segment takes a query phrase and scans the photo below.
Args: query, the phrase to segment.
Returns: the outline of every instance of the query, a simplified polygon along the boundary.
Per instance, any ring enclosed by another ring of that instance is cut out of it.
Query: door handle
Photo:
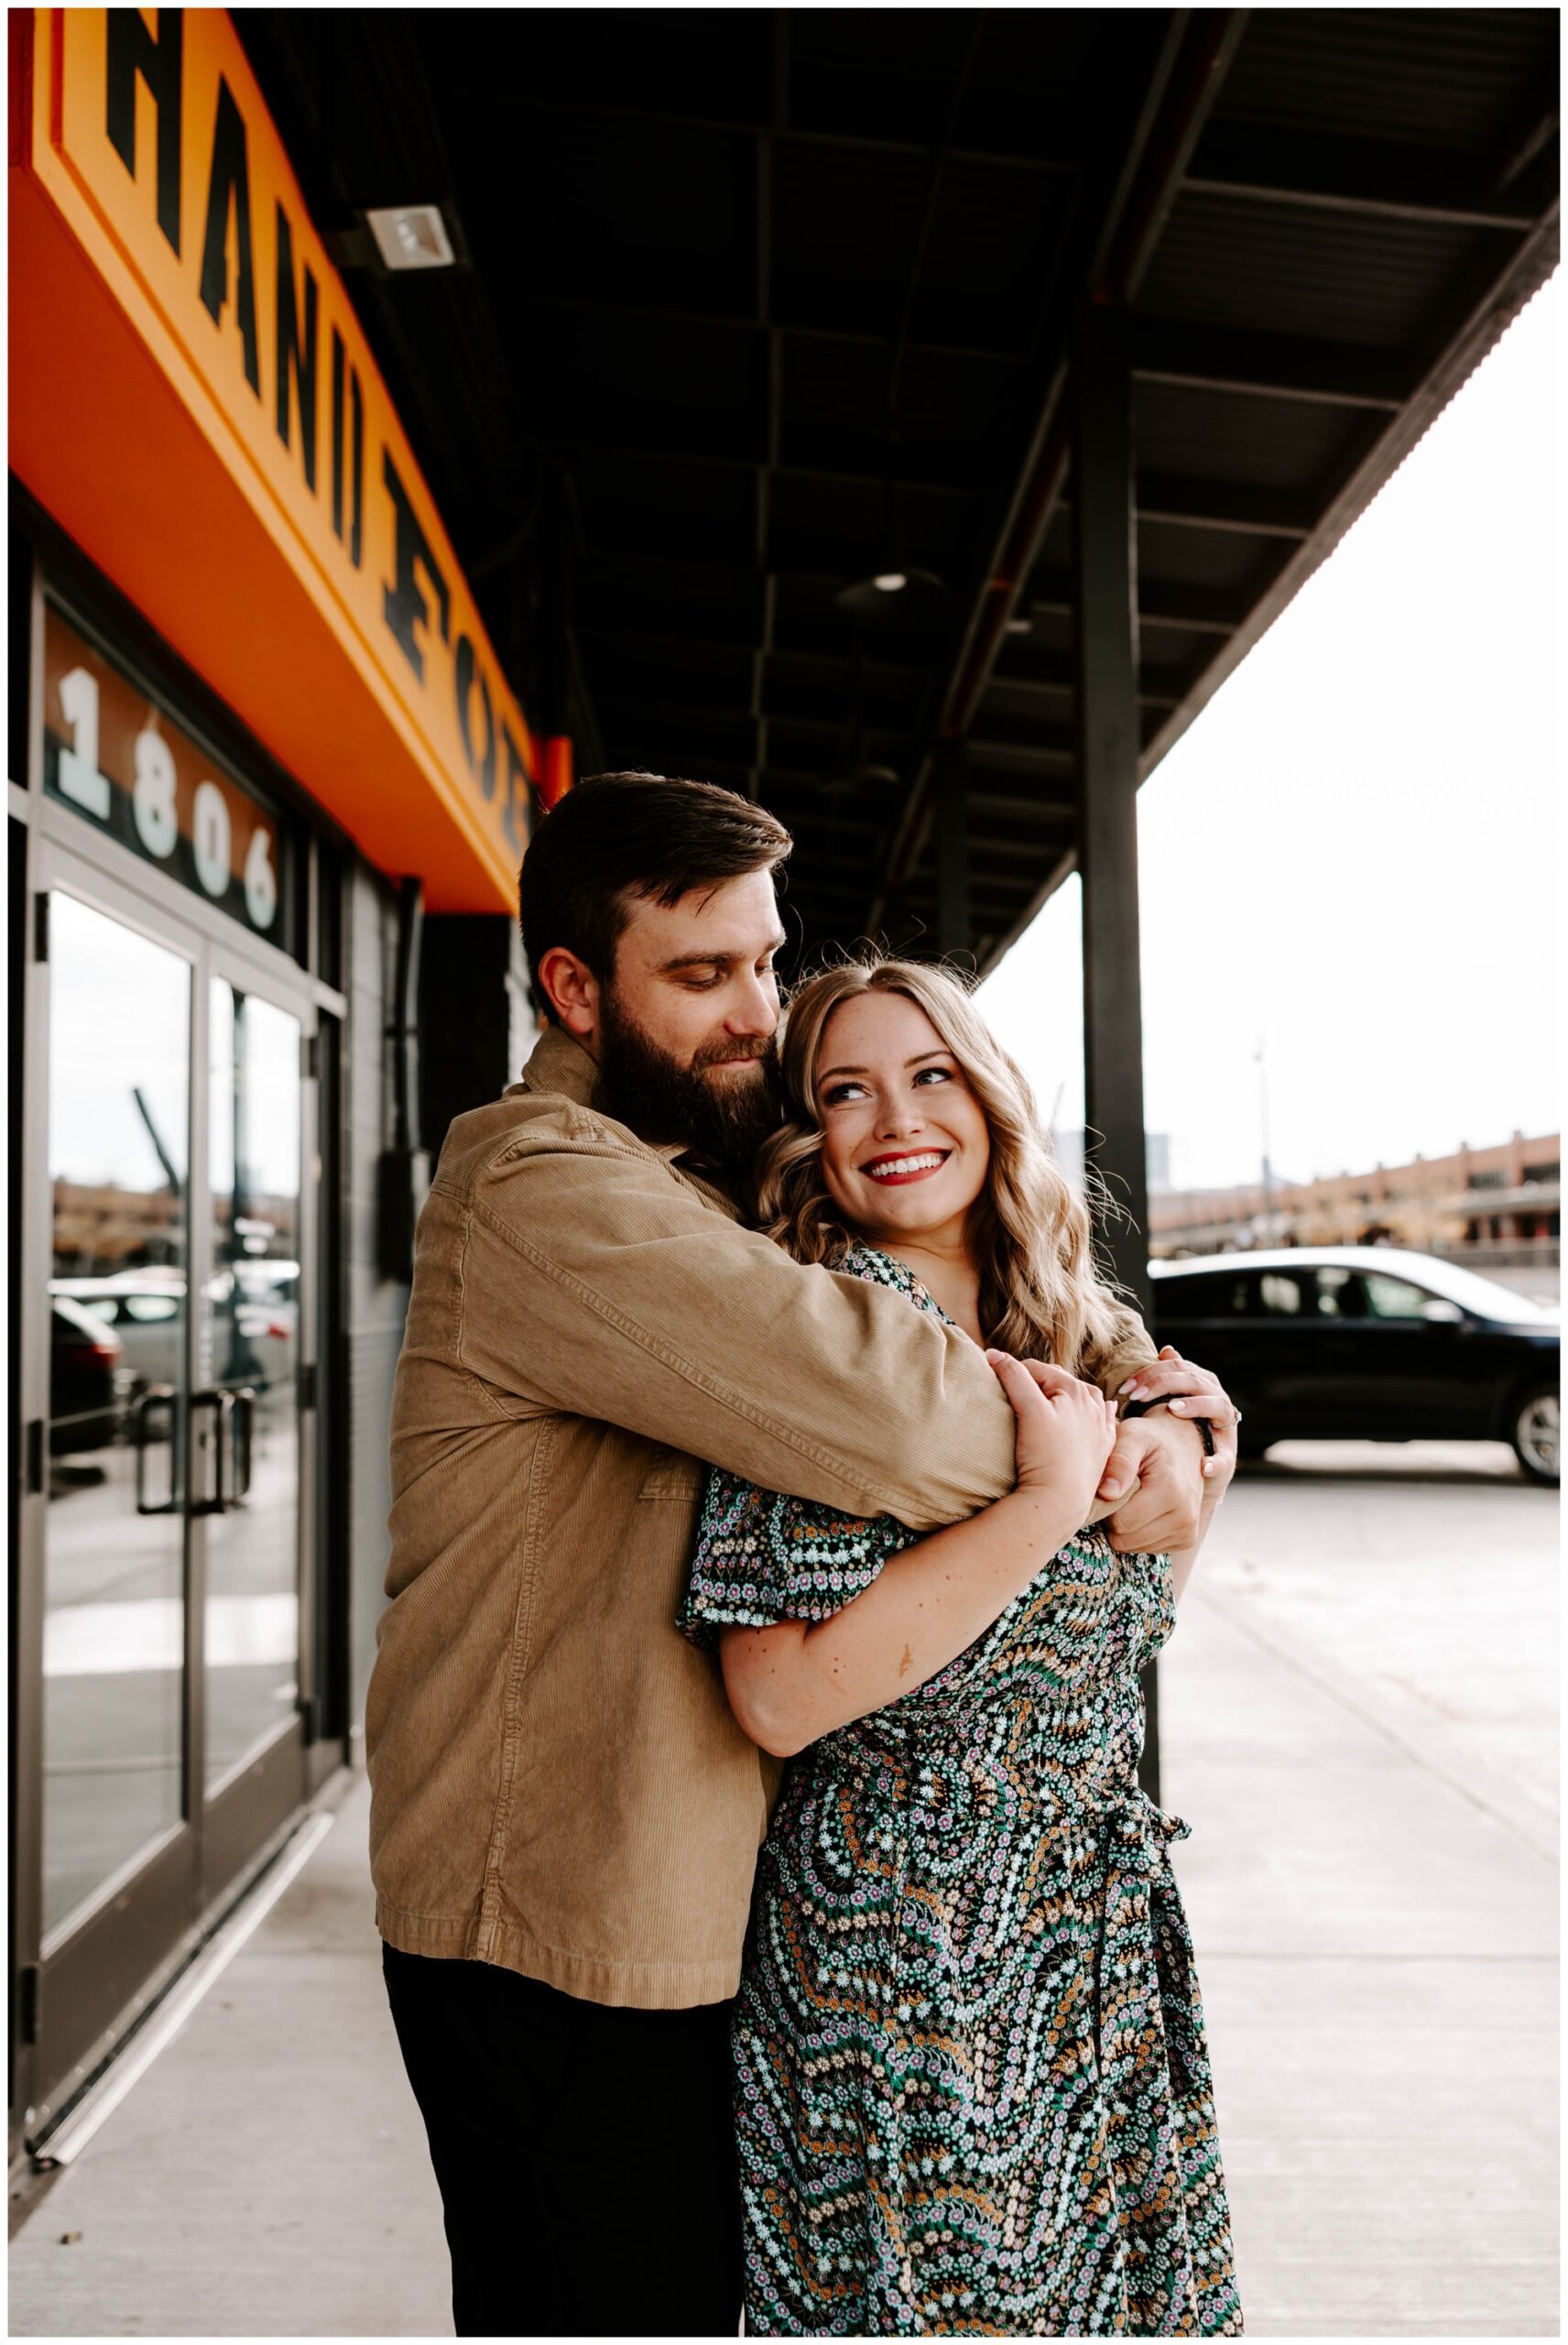
[[[232,1469],[232,1488],[228,1501],[231,1507],[239,1505],[246,1497],[250,1487],[255,1404],[256,1396],[254,1389],[247,1386],[231,1389],[228,1397],[232,1405],[228,1412],[228,1424]]]
[[[139,1515],[164,1515],[180,1511],[174,1471],[173,1450],[177,1393],[174,1387],[165,1384],[148,1386],[133,1402],[129,1413],[131,1440],[135,1452],[135,1482],[136,1511]],[[148,1422],[154,1409],[166,1409],[169,1416],[169,1444],[170,1451],[170,1496],[165,1503],[150,1503],[147,1496],[147,1456],[155,1442]]]
[[[188,1511],[194,1516],[222,1515],[240,1504],[249,1489],[251,1441],[255,1392],[251,1387],[211,1387],[192,1396],[191,1411],[193,1426],[199,1411],[210,1408],[213,1412],[213,1466],[212,1495],[191,1500]]]
[[[224,1511],[222,1409],[225,1394],[218,1388],[209,1388],[193,1394],[189,1407],[193,1449],[198,1427],[203,1412],[212,1411],[213,1454],[212,1495],[198,1499],[193,1494],[188,1503],[188,1512],[193,1516],[219,1515]],[[192,1470],[191,1482],[196,1478]]]

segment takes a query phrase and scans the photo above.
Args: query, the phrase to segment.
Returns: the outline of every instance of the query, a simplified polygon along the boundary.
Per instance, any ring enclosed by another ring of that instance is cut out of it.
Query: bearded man
[[[442,2192],[459,2335],[736,2334],[743,2292],[728,2038],[756,1862],[778,1774],[735,1723],[713,1663],[676,1631],[704,1465],[866,1518],[889,1514],[920,1532],[961,1520],[1014,1486],[1014,1414],[984,1354],[956,1329],[878,1285],[797,1263],[742,1221],[743,1176],[778,1115],[771,1046],[779,1017],[777,878],[791,841],[765,810],[707,784],[617,773],[583,781],[544,820],[522,865],[520,918],[544,1033],[517,1085],[452,1125],[419,1225],[409,1315],[393,1396],[389,1596],[367,1707],[373,1866],[390,2004]],[[1200,1516],[1203,1441],[1195,1425],[1146,1417],[1124,1424],[1102,1485],[1119,1548],[1185,1546]],[[1153,1357],[1132,1314],[1106,1390]]]

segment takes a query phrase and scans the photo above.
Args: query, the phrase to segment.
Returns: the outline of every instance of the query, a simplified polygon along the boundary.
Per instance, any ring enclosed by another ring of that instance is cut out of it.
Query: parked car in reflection
[[[298,1338],[298,1261],[266,1259],[220,1265],[203,1292],[212,1330],[215,1372],[221,1380],[247,1380],[260,1387],[289,1384],[294,1374]],[[51,1282],[51,1296],[69,1300],[114,1333],[122,1346],[130,1396],[154,1385],[182,1386],[188,1294],[184,1274],[176,1269],[139,1268],[95,1277],[63,1277]]]
[[[125,1387],[123,1347],[117,1336],[96,1316],[69,1296],[51,1297],[50,1335],[49,1451],[56,1456],[103,1449],[114,1439]]]
[[[68,1277],[51,1281],[51,1301],[67,1302],[89,1314],[100,1327],[110,1330],[120,1347],[130,1395],[154,1384],[181,1383],[187,1295],[184,1273],[174,1270],[137,1269],[98,1277]]]
[[[1453,1261],[1411,1251],[1378,1247],[1269,1250],[1152,1263],[1153,1309],[1159,1337],[1214,1371],[1243,1412],[1242,1454],[1255,1456],[1282,1439],[1497,1439],[1510,1442],[1527,1476],[1552,1485],[1559,1482],[1560,1337],[1558,1315]]]

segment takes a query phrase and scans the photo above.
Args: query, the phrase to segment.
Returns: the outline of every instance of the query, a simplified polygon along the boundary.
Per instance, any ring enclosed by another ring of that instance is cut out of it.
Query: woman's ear
[[[584,961],[566,947],[550,947],[540,959],[537,978],[564,1029],[592,1052],[596,1048],[599,1016],[600,984]]]

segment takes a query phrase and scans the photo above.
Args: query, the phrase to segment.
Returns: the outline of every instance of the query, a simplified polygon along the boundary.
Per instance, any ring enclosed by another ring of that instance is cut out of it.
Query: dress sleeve
[[[867,1520],[847,1516],[824,1504],[763,1489],[718,1467],[709,1472],[689,1583],[677,1624],[693,1642],[713,1649],[722,1626],[769,1626],[788,1619],[820,1622],[836,1613],[874,1583],[887,1560],[915,1541],[916,1534],[887,1515]]]

